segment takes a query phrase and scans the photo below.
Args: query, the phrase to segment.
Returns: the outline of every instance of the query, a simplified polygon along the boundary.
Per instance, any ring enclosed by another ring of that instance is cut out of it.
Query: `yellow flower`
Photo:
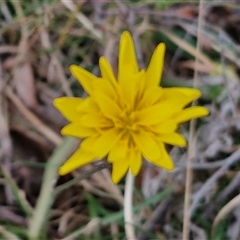
[[[159,86],[163,68],[165,49],[165,44],[161,43],[157,46],[151,58],[148,68],[145,70],[139,70],[132,38],[129,32],[125,31],[121,36],[119,53],[118,74],[117,79],[110,65],[106,58],[101,57],[99,63],[101,73],[102,77],[98,78],[79,66],[74,65],[70,66],[70,71],[80,83],[88,94],[87,98],[75,98],[65,97],[54,99],[54,106],[61,112],[70,123],[62,129],[61,134],[81,138],[83,139],[78,150],[73,154],[59,170],[59,174],[63,175],[68,173],[79,167],[98,159],[103,159],[106,155],[108,160],[112,165],[112,181],[117,184],[130,168],[132,175],[137,175],[140,170],[143,158],[152,163],[167,170],[172,170],[174,167],[173,163],[165,148],[165,143],[182,147],[186,146],[186,141],[183,136],[176,132],[178,125],[193,118],[205,116],[208,114],[208,109],[198,106],[184,108],[190,103],[201,96],[200,91],[196,89],[184,88],[163,88]]]

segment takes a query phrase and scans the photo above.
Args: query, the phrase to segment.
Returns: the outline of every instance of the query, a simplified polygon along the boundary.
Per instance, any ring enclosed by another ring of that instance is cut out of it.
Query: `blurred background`
[[[70,75],[69,68],[70,64],[77,64],[99,76],[98,60],[100,56],[107,56],[116,74],[119,38],[124,30],[129,30],[133,35],[139,64],[142,69],[146,67],[154,49],[159,42],[165,42],[167,47],[163,79],[161,85],[165,87],[178,86],[193,87],[194,70],[198,72],[197,86],[203,94],[198,103],[209,108],[211,115],[197,121],[193,146],[192,181],[190,239],[198,240],[211,239],[240,239],[240,171],[240,1],[224,1],[216,0],[202,1],[202,18],[199,19],[199,1],[157,0],[77,0],[33,0],[0,0],[0,159],[1,163],[0,180],[0,239],[29,239],[28,232],[32,218],[42,185],[44,181],[43,173],[54,151],[58,151],[63,139],[59,131],[67,122],[55,109],[52,104],[54,98],[62,96],[86,96],[78,82]],[[81,175],[94,167],[95,162],[63,177],[53,176],[55,186],[53,191],[49,209],[44,217],[44,224],[37,239],[91,239],[112,240],[123,239],[125,235],[122,209],[124,180],[118,185],[112,185],[110,178],[111,169],[105,169],[96,173],[84,180],[78,181]],[[167,172],[146,163],[136,181],[134,196],[136,231],[139,239],[181,239],[184,214],[183,207],[185,188],[187,150],[169,146],[169,150],[177,168],[172,172]],[[189,124],[183,124],[179,130],[188,140],[189,132]],[[200,45],[199,64],[195,68],[196,49],[197,39]],[[66,151],[73,152],[78,143],[74,141]],[[196,39],[201,20],[200,38]],[[64,185],[65,189],[59,189],[59,185]],[[227,209],[218,215],[222,208]],[[73,184],[66,185],[69,181]]]

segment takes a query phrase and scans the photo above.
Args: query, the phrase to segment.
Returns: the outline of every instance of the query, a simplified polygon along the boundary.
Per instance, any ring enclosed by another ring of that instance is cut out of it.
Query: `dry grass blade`
[[[212,71],[214,71],[215,67],[214,63],[209,59],[206,55],[199,51],[188,43],[180,38],[171,33],[170,31],[162,28],[160,28],[160,31],[165,35],[178,46],[180,47],[189,53],[200,61],[204,64],[205,68],[209,69],[210,73]]]
[[[0,54],[13,53],[17,53],[18,51],[18,47],[9,45],[2,45],[4,46],[0,46]]]
[[[239,205],[240,205],[240,194],[235,197],[222,208],[215,218],[213,223],[212,234],[212,236],[215,232],[217,227],[221,220],[225,217],[235,208]]]
[[[84,15],[80,12],[77,15],[76,13],[76,17],[83,26],[92,33],[94,37],[95,37],[99,40],[101,40],[103,39],[102,34],[99,30],[95,29],[91,21]],[[77,7],[71,0],[66,1],[62,0],[61,0],[62,4],[67,8],[73,12],[75,12]]]
[[[51,129],[47,126],[38,118],[27,108],[25,106],[21,101],[13,92],[8,86],[5,91],[5,92],[7,96],[14,104],[21,113],[35,126],[37,130],[45,136],[46,136],[48,140],[49,140],[56,145],[58,145],[61,143],[62,139],[62,138]]]
[[[9,231],[2,226],[0,226],[0,234],[6,238],[4,239],[9,239],[20,240],[20,238],[19,238],[14,234]]]
[[[235,152],[227,158],[226,157],[225,163],[222,167],[215,172],[192,197],[192,203],[190,209],[190,215],[192,215],[197,207],[198,207],[198,203],[200,202],[203,197],[207,195],[207,193],[220,177],[224,175],[226,171],[229,167],[230,166],[240,160],[240,150],[238,150]]]
[[[7,185],[8,185],[15,196],[18,200],[22,208],[28,217],[30,217],[32,215],[33,211],[32,207],[30,205],[27,200],[24,192],[20,189],[18,187],[7,170],[6,170],[4,166],[0,166],[1,171],[3,175],[6,180]]]
[[[93,177],[98,183],[100,188],[107,190],[105,191],[107,192],[114,196],[114,197],[118,203],[119,202],[122,206],[123,202],[123,197],[120,189],[118,185],[113,185],[112,183],[110,174],[108,170],[104,169],[100,172],[99,171],[97,175],[96,173]]]
[[[99,226],[101,225],[100,219],[96,218],[93,218],[86,226],[85,228],[80,231],[79,231],[76,233],[70,234],[72,235],[62,239],[63,240],[73,240],[80,235],[88,235],[92,232]]]
[[[59,59],[59,53],[60,52],[56,51],[52,53],[51,58],[51,62],[55,68],[58,78],[62,86],[62,88],[66,95],[71,97],[72,96],[73,96],[70,86],[66,78],[63,67],[60,62]],[[43,10],[38,10],[38,15],[43,14],[42,18],[43,18],[41,23],[40,21],[40,38],[44,49],[47,50],[52,49],[52,45],[51,42],[50,37],[46,28],[47,28],[46,24],[49,20],[46,13],[43,13]]]
[[[162,223],[164,218],[168,211],[170,206],[171,206],[173,196],[171,194],[170,197],[165,199],[164,201],[163,201],[156,207],[154,211],[151,215],[147,222],[146,221],[144,225],[143,228],[146,232],[153,232],[155,228],[157,225]],[[138,240],[146,240],[149,238],[143,233],[138,236]]]

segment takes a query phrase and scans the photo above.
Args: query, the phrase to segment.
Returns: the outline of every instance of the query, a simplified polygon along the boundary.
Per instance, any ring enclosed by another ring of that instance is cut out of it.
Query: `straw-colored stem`
[[[125,228],[126,236],[127,240],[135,240],[136,238],[134,230],[133,213],[133,206],[132,208],[133,200],[133,193],[134,177],[131,173],[130,171],[129,171],[126,178],[125,188],[124,199],[124,214]]]
[[[189,239],[190,221],[190,204],[191,200],[192,178],[192,166],[193,150],[194,132],[195,134],[196,121],[194,118],[190,123],[190,128],[189,141],[188,152],[187,163],[185,187],[184,206],[183,230],[182,239],[187,240]],[[198,78],[198,74],[197,67],[199,59],[200,45],[199,41],[201,33],[203,16],[203,0],[200,0],[199,5],[198,29],[197,34],[196,58],[195,59],[194,77],[193,86],[195,89],[197,86]],[[192,105],[193,105],[197,104],[194,101]]]

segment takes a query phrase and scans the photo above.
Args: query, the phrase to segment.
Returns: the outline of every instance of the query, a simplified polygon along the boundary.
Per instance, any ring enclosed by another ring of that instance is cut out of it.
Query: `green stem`
[[[43,183],[41,188],[40,195],[37,202],[33,216],[30,222],[29,233],[29,239],[40,239],[40,234],[45,223],[48,217],[49,211],[53,202],[54,195],[52,193],[54,186],[56,182],[59,168],[63,163],[73,152],[77,146],[78,140],[71,138],[65,138],[62,142],[56,149],[48,161],[45,170],[43,178]]]

